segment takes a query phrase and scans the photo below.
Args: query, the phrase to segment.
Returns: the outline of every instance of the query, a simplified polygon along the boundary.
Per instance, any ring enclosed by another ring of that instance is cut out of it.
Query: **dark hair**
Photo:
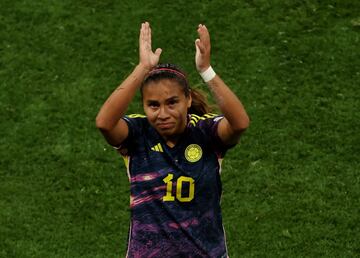
[[[192,102],[191,106],[187,112],[198,115],[203,115],[212,111],[212,109],[208,103],[206,95],[202,91],[195,89],[191,89],[188,82],[187,77],[183,71],[175,65],[167,63],[165,64],[160,64],[155,67],[152,71],[150,71],[148,75],[143,82],[140,89],[141,97],[143,93],[143,87],[152,82],[157,82],[164,79],[167,79],[176,81],[183,91],[186,97],[189,97],[191,94]]]

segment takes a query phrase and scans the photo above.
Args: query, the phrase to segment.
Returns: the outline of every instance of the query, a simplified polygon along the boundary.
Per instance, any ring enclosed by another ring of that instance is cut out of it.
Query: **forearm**
[[[98,128],[106,129],[110,130],[114,127],[121,117],[123,117],[129,105],[136,93],[148,72],[149,71],[142,66],[138,64],[133,71],[109,97],[103,105],[100,110],[97,116],[96,120],[96,124]]]
[[[207,84],[219,107],[221,111],[225,117],[228,121],[233,131],[242,131],[246,129],[249,125],[249,118],[246,112],[244,107],[239,99],[223,81],[217,74],[213,79],[206,83]]]

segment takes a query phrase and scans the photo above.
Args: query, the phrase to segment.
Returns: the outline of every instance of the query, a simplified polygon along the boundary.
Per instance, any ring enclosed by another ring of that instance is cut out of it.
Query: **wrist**
[[[146,75],[151,71],[151,69],[140,63],[135,67],[135,71],[136,70],[145,76]]]
[[[199,71],[200,75],[204,81],[204,82],[208,82],[212,80],[216,75],[216,74],[212,67],[210,65],[209,67],[201,72],[200,73]]]

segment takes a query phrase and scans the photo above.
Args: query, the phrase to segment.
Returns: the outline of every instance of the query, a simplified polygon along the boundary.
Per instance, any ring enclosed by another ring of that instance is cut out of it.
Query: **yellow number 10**
[[[194,194],[195,188],[194,179],[190,177],[181,176],[177,179],[176,184],[176,199],[181,202],[189,202],[194,199]],[[166,194],[163,198],[163,201],[173,201],[175,200],[175,196],[173,196],[172,192],[173,184],[173,180],[172,182],[174,175],[172,174],[168,174],[163,180],[166,184]],[[189,195],[185,197],[183,196],[182,195],[182,191],[183,183],[185,183],[186,182],[190,183],[189,184]]]

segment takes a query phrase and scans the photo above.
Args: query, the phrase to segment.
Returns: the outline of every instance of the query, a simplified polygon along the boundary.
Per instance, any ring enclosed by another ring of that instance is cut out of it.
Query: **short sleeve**
[[[131,152],[139,136],[143,135],[144,125],[146,121],[147,121],[146,116],[138,114],[133,114],[125,116],[122,119],[127,123],[129,131],[127,138],[118,146],[112,146],[122,155],[129,155]]]
[[[207,135],[210,142],[215,151],[220,158],[224,157],[226,152],[231,148],[235,146],[236,145],[226,145],[221,139],[218,134],[218,127],[219,123],[224,117],[225,116],[221,115],[209,113],[202,116],[191,114],[191,119],[190,123],[191,123],[196,127],[200,129],[204,132],[203,133]]]

